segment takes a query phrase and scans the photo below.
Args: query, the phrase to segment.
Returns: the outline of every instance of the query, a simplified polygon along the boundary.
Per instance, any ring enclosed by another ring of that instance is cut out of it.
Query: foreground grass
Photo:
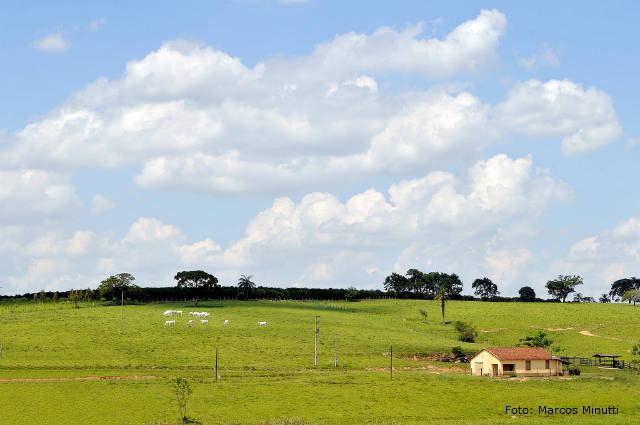
[[[523,336],[538,329],[552,328],[551,335],[569,354],[591,356],[594,352],[612,351],[629,357],[630,342],[640,338],[635,309],[626,305],[599,305],[454,302],[447,303],[448,320],[465,320],[486,331],[483,343],[465,344],[437,332],[452,327],[439,324],[439,306],[436,302],[387,300],[352,303],[272,302],[209,302],[196,309],[212,313],[208,326],[186,327],[186,312],[195,309],[187,304],[129,306],[125,308],[125,334],[120,336],[120,309],[116,307],[93,307],[4,312],[0,316],[0,339],[5,345],[0,367],[0,424],[29,423],[73,424],[154,424],[175,423],[177,413],[169,382],[177,376],[189,377],[194,389],[188,415],[205,424],[267,424],[276,423],[335,424],[387,424],[592,423],[625,424],[640,423],[640,377],[626,371],[586,370],[579,378],[496,379],[466,376],[466,365],[445,364],[424,360],[421,356],[434,352],[447,352],[457,344],[471,353],[486,345],[513,345]],[[579,407],[590,404],[619,406],[619,416],[537,416],[537,405]],[[319,367],[313,367],[313,316],[320,315]],[[169,308],[186,311],[175,327],[164,327],[163,311]],[[535,407],[536,415],[506,415],[505,405]],[[388,380],[389,346],[394,345],[394,380]],[[213,372],[216,344],[219,348],[220,378],[216,383]],[[38,381],[42,378],[64,379],[119,376],[127,379],[102,379]],[[337,335],[339,368],[333,368],[334,335]],[[421,323],[419,308],[428,311],[428,323]],[[256,321],[268,321],[268,327],[258,327]],[[578,333],[588,329],[598,338]]]

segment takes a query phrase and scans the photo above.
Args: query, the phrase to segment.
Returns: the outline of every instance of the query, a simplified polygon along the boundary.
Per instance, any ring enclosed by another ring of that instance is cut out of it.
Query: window
[[[549,369],[550,367],[550,362],[549,360],[545,360],[545,369]]]
[[[514,370],[514,364],[503,364],[503,371],[506,372],[513,372]]]
[[[528,371],[529,370],[531,370],[531,362],[530,360],[526,360],[526,365],[525,369]]]

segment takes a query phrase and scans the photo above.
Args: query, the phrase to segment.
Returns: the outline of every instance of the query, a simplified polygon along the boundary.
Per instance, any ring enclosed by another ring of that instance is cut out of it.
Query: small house
[[[546,376],[563,375],[562,363],[561,359],[552,355],[542,347],[492,347],[483,349],[472,357],[470,361],[471,375],[478,376],[510,376],[515,374],[517,376]]]

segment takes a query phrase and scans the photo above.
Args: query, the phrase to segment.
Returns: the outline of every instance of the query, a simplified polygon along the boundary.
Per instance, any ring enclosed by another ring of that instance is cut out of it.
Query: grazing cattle
[[[203,325],[208,324],[208,320],[204,319],[206,320],[200,320],[201,324]]]
[[[189,325],[189,326],[193,324],[194,324],[194,320],[188,320],[187,325]]]
[[[183,312],[184,311],[174,311],[174,314],[176,314],[180,316],[182,316]]]
[[[165,326],[171,326],[176,324],[176,321],[174,320],[170,320],[172,321],[165,321]]]
[[[258,322],[258,325],[261,326],[266,326],[267,322],[265,321],[261,322]]]
[[[172,316],[173,312],[172,310],[168,310],[166,311],[162,314],[166,317]]]
[[[225,320],[224,323],[225,326],[229,324],[229,320]]]

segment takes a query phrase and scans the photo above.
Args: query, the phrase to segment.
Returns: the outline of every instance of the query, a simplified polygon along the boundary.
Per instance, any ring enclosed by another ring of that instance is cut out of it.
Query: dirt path
[[[132,380],[155,379],[162,379],[168,377],[147,375],[132,375],[130,376],[99,376],[77,377],[62,377],[40,378],[20,378],[0,379],[0,383],[28,383],[51,382],[87,381],[100,380]]]
[[[586,336],[596,337],[600,337],[599,336],[592,333],[587,330],[582,330],[584,331],[580,331],[579,333]]]

